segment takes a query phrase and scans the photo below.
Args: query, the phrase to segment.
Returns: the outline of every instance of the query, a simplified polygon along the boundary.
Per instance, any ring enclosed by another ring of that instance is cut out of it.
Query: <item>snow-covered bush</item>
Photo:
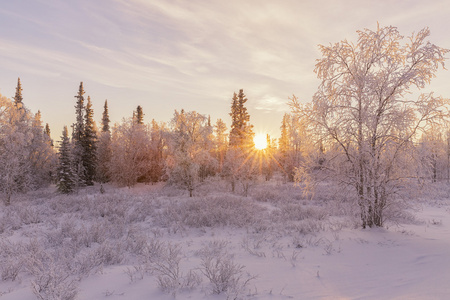
[[[211,242],[199,252],[201,260],[201,267],[200,269],[203,274],[209,281],[212,294],[219,294],[224,293],[233,299],[236,299],[243,294],[247,285],[254,277],[245,272],[244,271],[245,267],[233,261],[232,256],[226,250],[224,242]]]
[[[202,227],[231,226],[240,227],[252,225],[258,222],[264,214],[264,209],[255,202],[247,198],[233,196],[231,195],[223,195],[219,196],[213,196],[209,197],[192,199],[188,201],[180,201],[165,208],[159,216],[159,223],[167,227],[174,223],[180,223],[189,227]]]

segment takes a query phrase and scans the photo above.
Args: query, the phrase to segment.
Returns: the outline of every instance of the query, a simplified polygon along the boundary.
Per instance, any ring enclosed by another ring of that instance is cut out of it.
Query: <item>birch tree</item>
[[[449,50],[437,46],[427,41],[430,30],[425,28],[405,39],[398,31],[396,27],[382,27],[378,26],[375,31],[367,29],[358,32],[358,42],[353,43],[346,40],[327,46],[319,45],[322,56],[316,63],[315,72],[321,81],[311,103],[303,105],[293,96],[291,106],[296,115],[308,121],[310,133],[328,144],[328,148],[335,148],[335,159],[327,162],[326,168],[342,183],[353,187],[359,208],[363,228],[383,225],[385,208],[394,200],[393,195],[407,178],[413,176],[409,167],[414,164],[413,141],[417,139],[420,132],[426,130],[434,123],[438,123],[448,116],[447,107],[449,100],[436,96],[432,93],[422,93],[415,98],[410,92],[417,89],[421,92],[430,82],[440,67],[444,67],[445,55]],[[309,171],[301,168],[300,172]]]

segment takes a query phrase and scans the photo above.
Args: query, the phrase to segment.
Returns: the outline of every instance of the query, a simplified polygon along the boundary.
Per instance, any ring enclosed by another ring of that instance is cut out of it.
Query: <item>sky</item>
[[[143,107],[146,123],[152,120],[169,122],[175,109],[194,110],[205,115],[210,115],[213,123],[219,118],[223,119],[229,128],[231,120],[229,115],[233,93],[243,89],[248,99],[247,107],[256,132],[278,137],[283,114],[289,112],[288,97],[295,94],[302,102],[309,102],[320,84],[313,70],[316,59],[320,58],[319,44],[328,45],[345,39],[357,42],[357,31],[366,28],[375,30],[378,22],[383,26],[396,26],[402,35],[407,36],[427,26],[431,31],[430,41],[438,46],[450,49],[449,21],[450,7],[449,1],[327,0],[266,1],[204,0],[175,1],[125,0],[22,0],[12,1],[0,0],[0,94],[10,98],[14,96],[17,78],[21,78],[25,105],[33,112],[41,110],[43,123],[49,123],[54,139],[59,139],[64,125],[75,123],[75,96],[82,80],[86,92],[91,98],[97,123],[101,120],[104,101],[108,100],[110,119],[114,123],[130,116],[139,104]],[[428,89],[445,97],[450,97],[450,72],[441,70]]]

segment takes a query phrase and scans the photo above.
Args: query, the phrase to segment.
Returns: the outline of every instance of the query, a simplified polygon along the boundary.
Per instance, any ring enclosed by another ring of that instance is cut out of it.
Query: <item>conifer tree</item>
[[[85,132],[84,123],[84,112],[85,114],[84,96],[85,92],[83,86],[83,82],[81,82],[79,88],[77,95],[75,97],[77,100],[75,107],[76,111],[76,122],[73,126],[72,139],[72,162],[76,172],[78,181],[76,185],[81,186],[85,184],[85,172],[83,160],[83,156],[84,149],[83,144],[83,140]]]
[[[234,93],[232,100],[232,104],[230,116],[232,117],[232,121],[230,135],[230,146],[245,149],[253,147],[253,126],[249,124],[250,117],[245,106],[247,99],[242,89],[240,89],[239,94]]]
[[[83,154],[82,157],[83,165],[85,172],[84,171],[85,179],[84,177],[86,185],[93,185],[93,181],[96,173],[97,156],[97,138],[93,116],[93,112],[92,105],[89,95],[87,98],[87,103],[85,109],[85,113],[84,134],[82,137]]]
[[[100,133],[98,141],[97,158],[98,159],[97,164],[97,180],[102,183],[108,182],[110,178],[109,173],[109,165],[111,158],[111,141],[110,122],[108,108],[107,100],[105,100],[104,109],[102,117],[102,129]]]
[[[51,147],[54,147],[54,144],[52,139],[51,138],[51,133],[50,128],[48,123],[46,123],[44,130],[44,134],[46,139]]]
[[[143,124],[144,124],[143,118],[144,116],[143,110],[141,106],[139,105],[138,104],[135,115],[135,120],[136,124],[142,125]]]
[[[102,116],[102,132],[110,132],[110,121],[109,116],[108,105],[107,100],[105,100],[104,109]]]
[[[58,191],[64,194],[68,194],[74,192],[76,185],[76,177],[73,171],[72,167],[70,145],[70,139],[69,141],[67,126],[64,126],[61,139],[61,143],[58,154],[59,158],[59,164],[57,170],[57,187]]]
[[[22,108],[23,106],[23,102],[22,89],[21,85],[20,78],[18,78],[18,82],[17,84],[16,91],[15,95],[13,99],[14,99],[14,103],[17,108]]]

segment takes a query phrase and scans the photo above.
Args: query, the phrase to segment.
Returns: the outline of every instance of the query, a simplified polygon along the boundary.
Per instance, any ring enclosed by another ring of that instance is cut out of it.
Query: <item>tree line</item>
[[[323,57],[317,61],[315,71],[321,82],[311,102],[303,103],[294,95],[290,101],[291,113],[285,114],[281,122],[279,139],[267,138],[268,147],[261,151],[255,149],[253,141],[254,133],[246,106],[247,98],[242,89],[231,97],[230,129],[221,118],[213,124],[210,117],[194,111],[176,110],[170,122],[145,122],[143,107],[139,105],[131,116],[111,126],[108,111],[108,104],[105,100],[100,129],[96,125],[90,97],[85,98],[83,83],[78,87],[75,106],[76,121],[71,127],[71,135],[65,126],[58,146],[53,146],[48,125],[43,126],[39,112],[32,114],[23,103],[20,79],[13,100],[0,97],[0,190],[5,196],[5,203],[9,204],[12,195],[55,182],[60,193],[72,193],[84,186],[107,182],[130,187],[140,182],[149,184],[162,181],[183,187],[191,197],[198,186],[210,178],[218,178],[229,181],[230,190],[235,192],[237,188],[245,195],[258,177],[268,180],[277,172],[287,182],[297,182],[307,191],[312,191],[319,182],[333,182],[353,191],[355,202],[360,209],[362,227],[382,226],[385,219],[385,210],[396,201],[399,190],[414,182],[450,180],[450,152],[449,99],[422,92],[416,99],[411,94],[412,88],[420,91],[428,85],[440,67],[444,67],[445,55],[449,50],[437,46],[426,40],[430,33],[427,27],[405,40],[394,26],[382,27],[378,26],[374,31],[367,29],[358,32],[357,44],[346,40],[327,46],[319,46]]]

